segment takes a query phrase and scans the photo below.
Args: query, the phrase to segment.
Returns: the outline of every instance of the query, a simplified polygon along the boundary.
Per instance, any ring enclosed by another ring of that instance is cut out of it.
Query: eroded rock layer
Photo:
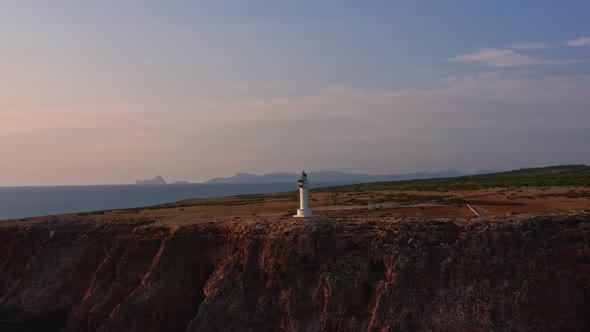
[[[337,331],[454,330],[590,330],[590,215],[532,217],[523,219],[487,220],[474,223],[430,220],[393,222],[382,220],[315,219],[306,221],[286,219],[266,222],[193,224],[175,228],[157,225],[149,220],[109,222],[63,221],[0,228],[0,324],[7,326],[24,322],[56,322],[70,331]]]

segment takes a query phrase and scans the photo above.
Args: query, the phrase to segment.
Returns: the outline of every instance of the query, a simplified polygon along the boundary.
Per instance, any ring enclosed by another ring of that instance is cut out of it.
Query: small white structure
[[[385,205],[382,203],[368,203],[368,209],[371,210],[385,209]]]
[[[309,187],[309,183],[307,178],[307,174],[303,170],[300,180],[298,180],[299,189],[300,193],[300,207],[297,211],[297,214],[292,217],[313,217],[312,211],[309,207],[309,195],[308,191]]]

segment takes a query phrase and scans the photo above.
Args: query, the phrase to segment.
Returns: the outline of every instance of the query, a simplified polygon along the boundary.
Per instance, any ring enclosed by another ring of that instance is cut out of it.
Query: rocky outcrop
[[[590,330],[590,215],[570,216],[548,216],[467,223],[436,220],[407,221],[326,219],[273,221],[242,224],[214,223],[189,225],[177,228],[156,225],[150,220],[125,220],[114,222],[64,221],[0,228],[0,327],[25,322],[49,321],[59,323],[68,331],[382,331],[409,330]]]
[[[161,175],[158,175],[152,179],[146,180],[136,180],[135,184],[138,185],[163,185],[167,184],[167,183]]]

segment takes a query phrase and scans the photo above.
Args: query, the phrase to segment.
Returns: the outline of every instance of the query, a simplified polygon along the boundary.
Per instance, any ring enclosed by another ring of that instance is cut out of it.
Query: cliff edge
[[[416,330],[590,330],[590,214],[559,216],[518,217],[455,223],[451,220],[419,220],[392,222],[378,218],[349,219],[337,218],[302,221],[284,219],[279,222],[205,223],[174,227],[161,225],[149,219],[109,221],[57,221],[18,226],[0,227],[0,323],[7,329],[14,324],[49,322],[70,331],[377,331]]]

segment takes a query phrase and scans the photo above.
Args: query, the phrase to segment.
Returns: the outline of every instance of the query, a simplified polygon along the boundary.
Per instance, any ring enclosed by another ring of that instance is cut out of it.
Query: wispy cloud
[[[566,42],[567,45],[575,47],[586,46],[590,45],[590,37],[584,37],[576,39],[566,41]]]
[[[276,80],[266,83],[262,84],[256,83],[239,83],[233,86],[235,89],[241,92],[280,92],[291,91],[297,88],[297,84],[295,81],[285,80]]]
[[[163,172],[170,176],[195,181],[244,169],[253,172],[268,172],[268,160],[276,171],[303,168],[338,168],[342,165],[370,165],[386,172],[409,171],[415,168],[444,169],[452,160],[454,167],[476,168],[493,167],[502,168],[535,160],[547,162],[547,141],[553,142],[551,158],[582,158],[590,153],[586,137],[590,123],[586,115],[589,102],[590,76],[513,77],[509,71],[496,71],[487,74],[452,77],[439,82],[432,88],[410,88],[387,90],[339,86],[323,86],[303,95],[292,96],[289,91],[271,96],[263,90],[241,99],[192,100],[186,105],[170,105],[163,103],[89,106],[82,110],[77,106],[49,112],[43,107],[0,112],[0,154],[7,156],[0,164],[0,183],[17,183],[16,173],[30,183],[38,184],[47,181],[77,183],[106,181],[102,174],[108,173],[110,181],[126,181]],[[392,169],[391,155],[400,156]],[[542,141],[531,139],[542,135],[548,139]],[[42,171],[27,165],[44,165]],[[5,99],[0,98],[0,110],[8,108],[3,106]],[[41,177],[52,175],[50,181]],[[481,153],[482,158],[470,158]]]
[[[553,47],[553,46],[545,42],[517,42],[519,43],[514,43],[512,46],[513,49],[520,50],[531,50],[548,49]]]
[[[577,63],[577,60],[563,59],[543,59],[535,58],[525,54],[515,52],[514,50],[510,49],[487,48],[474,53],[468,53],[459,55],[451,60],[468,63],[477,63],[501,68],[527,66],[554,65],[565,65]]]

